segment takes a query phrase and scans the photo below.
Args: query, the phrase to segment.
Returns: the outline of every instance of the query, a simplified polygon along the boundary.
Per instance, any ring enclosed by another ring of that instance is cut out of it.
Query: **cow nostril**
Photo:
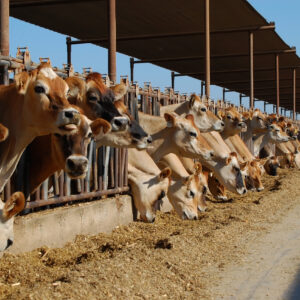
[[[114,123],[115,125],[119,127],[123,126],[122,125],[122,122],[120,120],[116,119],[115,118]]]
[[[195,217],[192,219],[197,220],[198,219],[197,216],[193,216]]]
[[[74,113],[71,111],[65,111],[65,116],[66,118],[70,118],[70,119],[74,117]]]
[[[246,189],[244,187],[243,192],[244,195],[246,193]]]
[[[8,248],[12,245],[13,245],[13,241],[10,239],[8,239],[7,242],[6,250]]]
[[[225,123],[223,122],[221,122],[221,126],[225,126]]]
[[[67,165],[70,170],[71,170],[75,168],[75,164],[73,160],[71,159],[67,159]]]
[[[150,143],[148,144],[152,143],[152,137],[150,135],[147,139],[147,143]]]
[[[154,223],[155,221],[155,216],[151,221],[151,223]]]
[[[161,198],[165,197],[165,192],[163,190],[160,195],[160,199]]]
[[[214,152],[210,152],[210,156],[213,157],[214,156]]]

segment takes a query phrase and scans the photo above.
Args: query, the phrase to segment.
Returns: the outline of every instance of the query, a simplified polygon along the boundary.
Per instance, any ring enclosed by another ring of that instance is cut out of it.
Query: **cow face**
[[[88,170],[87,148],[91,140],[92,135],[92,131],[90,127],[91,121],[84,116],[80,114],[81,121],[75,133],[68,135],[52,135],[52,144],[55,150],[57,160],[63,161],[65,166],[64,171],[68,174],[70,178],[75,179],[84,178]]]
[[[201,135],[199,130],[196,126],[194,122],[194,117],[191,115],[187,115],[185,118],[181,117],[174,113],[171,114],[165,113],[164,117],[167,122],[167,126],[170,132],[169,136],[170,138],[170,143],[173,143],[179,155],[186,157],[193,158],[202,158],[208,160],[213,156],[213,152],[211,148],[206,141]]]
[[[215,198],[219,200],[226,201],[227,199],[226,190],[225,188],[213,174],[212,172],[208,177],[208,186],[211,193]]]
[[[129,165],[128,168],[128,179],[135,205],[140,214],[141,219],[146,222],[155,222],[156,212],[159,208],[163,197],[167,196],[168,187],[169,187],[171,171],[168,167],[162,170],[159,175],[154,176],[154,175],[144,173]]]
[[[247,125],[247,127],[251,128],[252,132],[255,133],[259,133],[266,132],[267,130],[267,121],[266,116],[258,109],[253,110],[255,111],[245,112],[243,113],[243,117]]]
[[[193,174],[188,177],[176,180],[172,180],[168,193],[168,197],[173,207],[176,212],[183,220],[187,219],[188,220],[198,220],[198,204],[202,196],[203,192],[207,192],[206,191],[203,185],[201,185],[198,175]]]
[[[112,130],[115,131],[124,130],[129,121],[127,116],[122,116],[118,111],[114,105],[114,101],[117,99],[113,91],[109,88],[105,86],[99,73],[92,73],[87,76],[86,81],[80,79],[75,77],[70,77],[66,79],[66,81],[70,88],[70,91],[68,99],[71,103],[76,105],[80,107],[88,118],[92,120],[99,118],[105,119],[107,121],[112,125]],[[121,96],[119,93],[117,98]]]
[[[14,236],[13,232],[13,228],[14,216],[24,209],[25,203],[25,199],[23,193],[19,192],[15,192],[4,204],[0,199],[0,252],[3,251],[13,244]]]
[[[189,114],[193,115],[195,124],[199,129],[202,132],[219,131],[219,132],[223,130],[224,126],[224,122],[217,117],[210,111],[208,110],[206,106],[200,99],[196,94],[192,94],[189,100]]]
[[[238,134],[241,132],[245,132],[247,130],[247,126],[242,117],[240,113],[234,107],[230,107],[226,109],[224,110],[226,111],[218,111],[218,115],[225,125],[224,128],[223,133],[227,135],[228,136]]]
[[[245,181],[247,188],[247,189],[252,190],[262,191],[264,188],[261,180],[262,172],[260,164],[260,161],[255,159],[250,162],[247,162],[245,163],[247,168],[245,168],[246,173],[245,176]]]
[[[279,166],[279,162],[277,157],[276,156],[272,156],[265,159],[264,163],[264,167],[267,174],[273,176],[277,176],[277,169]]]
[[[267,126],[268,132],[269,137],[271,142],[275,143],[279,143],[286,142],[292,139],[284,132],[280,126],[275,123],[273,123]]]
[[[30,73],[23,72],[16,75],[16,87],[19,93],[24,95],[24,103],[23,114],[28,126],[35,131],[36,135],[43,135],[51,133],[65,134],[69,134],[76,130],[79,123],[80,122],[79,113],[76,109],[72,108],[67,100],[68,86],[60,77],[58,77],[51,67],[50,63],[42,63],[38,68]]]

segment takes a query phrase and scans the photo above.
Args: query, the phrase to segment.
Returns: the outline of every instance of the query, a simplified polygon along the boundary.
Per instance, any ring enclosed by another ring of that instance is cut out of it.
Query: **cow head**
[[[223,132],[226,136],[230,136],[233,135],[238,134],[247,130],[247,126],[243,119],[241,115],[236,109],[235,107],[230,107],[225,109],[225,111],[218,111],[218,115],[221,120],[223,120],[224,124],[225,124]]]
[[[214,175],[213,173],[210,173],[208,177],[208,186],[211,193],[215,198],[219,200],[225,201],[227,200],[226,189],[219,181]]]
[[[198,207],[201,203],[203,194],[205,195],[207,192],[207,188],[201,181],[199,177],[199,172],[201,172],[201,167],[200,169],[197,165],[193,174],[183,178],[176,179],[172,179],[172,182],[169,188],[168,195],[169,200],[177,214],[184,220],[186,219],[191,220],[198,220]],[[206,209],[206,204],[202,203],[201,209],[202,211]]]
[[[263,160],[264,162],[264,167],[267,174],[272,176],[276,176],[277,174],[277,169],[279,166],[279,162],[277,157],[276,156],[272,156]]]
[[[43,135],[53,133],[68,134],[77,129],[76,125],[80,123],[79,113],[76,109],[72,108],[67,100],[68,86],[53,70],[49,62],[43,63],[36,69],[29,73],[27,72],[23,72],[16,75],[15,85],[18,92],[24,95],[23,116],[29,127],[35,131],[36,135]]]
[[[213,156],[213,152],[211,148],[206,141],[202,136],[199,130],[194,123],[194,119],[193,115],[188,115],[185,117],[178,116],[175,112],[171,114],[165,113],[164,117],[167,122],[168,131],[169,133],[168,135],[170,139],[170,148],[172,148],[175,154],[178,154],[185,157],[196,158],[202,157],[204,159],[209,159]]]
[[[258,109],[253,110],[255,111],[243,112],[243,117],[247,126],[247,128],[251,128],[252,132],[256,134],[257,133],[266,132],[267,130],[267,123],[266,116]]]
[[[241,169],[246,173],[244,173],[245,177],[245,182],[248,190],[254,190],[261,191],[264,189],[261,178],[262,175],[261,164],[260,160],[256,159],[255,159],[250,162],[248,161],[240,164]]]
[[[159,174],[155,176],[151,174],[147,174],[138,170],[129,164],[128,169],[128,178],[131,191],[135,205],[140,214],[141,219],[146,222],[155,222],[156,212],[159,208],[162,198],[166,196],[169,187],[171,171],[168,167],[162,170]]]
[[[25,203],[25,198],[22,192],[14,192],[16,193],[12,194],[10,198],[4,203],[0,200],[0,252],[3,251],[13,244],[14,236],[13,232],[13,228],[14,216],[24,209]]]
[[[215,114],[208,110],[206,106],[200,99],[196,94],[192,94],[189,100],[189,114],[193,115],[195,124],[199,129],[201,132],[218,131],[222,131],[224,127],[224,122],[217,117],[216,118]]]
[[[70,77],[65,80],[69,86],[70,90],[68,98],[69,101],[82,109],[84,113],[89,119],[94,120],[98,118],[102,118],[111,123],[113,132],[114,131],[124,130],[129,121],[127,116],[122,116],[114,105],[114,101],[120,98],[123,95],[119,94],[116,96],[112,90],[104,85],[101,75],[98,73],[91,73],[87,76],[86,81],[76,77]],[[122,91],[126,94],[126,89]]]

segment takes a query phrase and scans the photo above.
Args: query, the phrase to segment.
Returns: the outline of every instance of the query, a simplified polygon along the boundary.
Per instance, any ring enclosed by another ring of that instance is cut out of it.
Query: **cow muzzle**
[[[127,117],[123,116],[118,116],[120,117],[114,117],[111,123],[112,127],[112,131],[124,131],[129,123],[129,119]]]
[[[64,134],[72,132],[78,129],[77,128],[77,127],[80,123],[80,114],[76,109],[72,108],[67,108],[69,109],[63,109],[63,110],[59,112],[56,123],[58,127],[61,131],[64,131]]]
[[[67,173],[72,179],[76,179],[83,178],[86,176],[88,169],[88,160],[85,156],[79,155],[72,155],[67,158],[65,166],[65,169]]]

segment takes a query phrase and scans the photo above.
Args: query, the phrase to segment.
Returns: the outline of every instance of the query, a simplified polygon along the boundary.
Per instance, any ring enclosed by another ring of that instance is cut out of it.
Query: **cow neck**
[[[3,86],[0,90],[0,119],[3,124],[9,128],[9,132],[8,138],[0,144],[0,192],[2,191],[5,185],[15,170],[21,156],[26,147],[35,137],[35,131],[28,125],[28,121],[26,120],[26,116],[30,115],[24,104],[24,96],[18,93],[14,84],[7,86]]]
[[[254,141],[253,140],[254,150],[254,156],[258,156],[260,151],[265,145],[269,143],[273,143],[269,134],[270,133],[261,133],[256,135]]]
[[[190,110],[189,106],[189,102],[187,101],[186,101],[182,103],[177,106],[174,110],[174,112],[178,114],[179,115],[188,114]]]
[[[178,150],[177,149],[173,142],[172,137],[171,131],[175,129],[173,128],[164,127],[166,128],[162,129],[157,132],[153,134],[151,134],[152,140],[151,146],[148,151],[154,161],[157,162],[161,159],[160,158],[167,154],[171,153],[178,154],[176,150]]]
[[[52,135],[45,136],[41,136],[36,138],[33,142],[28,148],[28,160],[30,171],[31,177],[30,175],[29,188],[30,194],[35,191],[38,186],[51,175],[56,172],[64,169],[64,162],[61,157],[60,153],[57,148],[55,141],[54,142],[55,137]]]

